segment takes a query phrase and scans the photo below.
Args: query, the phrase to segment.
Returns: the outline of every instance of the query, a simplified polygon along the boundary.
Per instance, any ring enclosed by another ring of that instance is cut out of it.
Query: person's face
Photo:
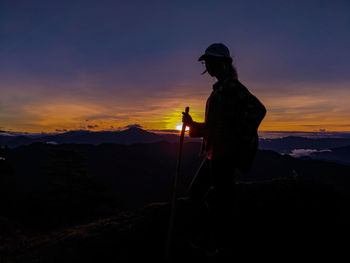
[[[216,77],[224,73],[224,63],[222,59],[215,57],[207,57],[204,61],[206,69],[211,76]]]

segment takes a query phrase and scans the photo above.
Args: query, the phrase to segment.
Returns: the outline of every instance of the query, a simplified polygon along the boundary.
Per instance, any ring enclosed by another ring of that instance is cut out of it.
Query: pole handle
[[[180,142],[179,155],[178,160],[180,160],[182,151],[182,146],[184,138],[184,134],[186,129],[186,125],[187,124],[183,123],[180,137]],[[188,105],[185,109],[185,112],[188,113],[189,113],[189,109]]]
[[[183,123],[181,133],[180,140],[180,144],[181,144],[183,139],[186,127],[186,125],[187,124]],[[188,113],[189,113],[189,109],[188,105],[185,109],[185,112]]]

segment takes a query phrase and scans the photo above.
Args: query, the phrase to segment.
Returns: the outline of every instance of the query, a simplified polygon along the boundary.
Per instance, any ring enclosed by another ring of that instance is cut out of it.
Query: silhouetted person
[[[201,152],[204,156],[203,160],[190,185],[189,197],[200,205],[206,201],[209,193],[212,198],[211,213],[215,216],[216,232],[223,235],[218,239],[223,238],[225,232],[232,222],[234,198],[235,174],[236,167],[243,172],[248,172],[251,168],[258,146],[258,137],[257,130],[266,113],[265,107],[238,79],[237,71],[233,65],[229,50],[226,46],[220,43],[215,43],[208,47],[198,61],[204,61],[206,69],[202,74],[206,72],[217,79],[212,91],[206,103],[205,114],[205,123],[194,122],[190,114],[183,112],[183,121],[189,128],[189,137],[203,137]]]

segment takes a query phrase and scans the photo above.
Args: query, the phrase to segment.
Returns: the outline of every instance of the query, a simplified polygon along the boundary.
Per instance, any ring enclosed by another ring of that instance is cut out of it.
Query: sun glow
[[[176,126],[176,130],[177,130],[181,131],[182,129],[182,124]],[[189,129],[189,128],[187,125],[185,131],[188,131]]]

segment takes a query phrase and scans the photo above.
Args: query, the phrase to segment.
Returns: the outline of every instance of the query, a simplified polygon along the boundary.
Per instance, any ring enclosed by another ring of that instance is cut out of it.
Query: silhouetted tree
[[[51,159],[48,164],[44,168],[44,173],[49,177],[49,181],[54,190],[64,193],[67,197],[70,196],[75,196],[81,194],[89,192],[95,192],[99,190],[98,187],[102,185],[97,184],[97,178],[95,175],[88,172],[88,167],[87,159],[82,155],[78,152],[73,150],[59,147],[53,147]]]
[[[106,188],[99,177],[89,172],[87,159],[80,153],[71,149],[60,146],[53,146],[52,148],[50,160],[47,165],[43,166],[42,169],[44,176],[48,177],[50,191],[47,192],[48,207],[52,210],[51,216],[55,215],[61,219],[55,224],[68,224],[85,221],[102,215],[106,213],[110,213],[116,206],[113,201],[108,198],[104,192]]]

